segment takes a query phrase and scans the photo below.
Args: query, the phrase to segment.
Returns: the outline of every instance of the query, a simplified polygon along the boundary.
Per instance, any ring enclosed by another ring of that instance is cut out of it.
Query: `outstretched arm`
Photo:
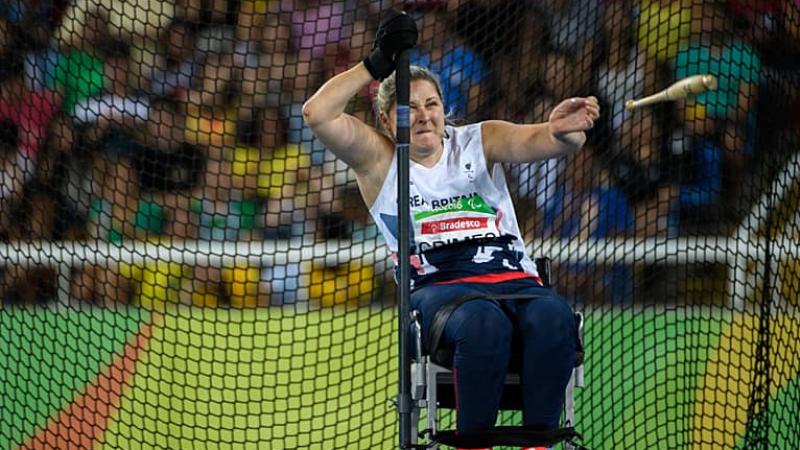
[[[326,147],[358,173],[365,173],[389,151],[388,157],[391,157],[391,144],[387,137],[355,117],[344,112],[350,99],[374,79],[362,62],[359,64],[327,81],[303,106],[303,114],[305,122]]]
[[[599,115],[599,105],[595,97],[569,99],[562,102],[554,108],[550,115],[548,122],[522,125],[504,121],[495,120],[485,122],[482,127],[482,132],[485,154],[487,161],[519,163],[552,158],[575,152],[582,147],[586,139],[585,131],[591,129]]]

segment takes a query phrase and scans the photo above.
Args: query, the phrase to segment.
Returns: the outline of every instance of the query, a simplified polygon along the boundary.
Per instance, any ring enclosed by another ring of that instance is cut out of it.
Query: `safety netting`
[[[186,448],[355,449],[397,448],[397,303],[392,259],[363,202],[353,172],[316,140],[302,118],[302,104],[326,80],[368,56],[380,17],[392,5],[415,17],[421,35],[410,62],[431,68],[441,78],[445,105],[455,124],[498,118],[519,123],[546,122],[551,108],[566,97],[595,95],[603,111],[583,150],[563,158],[504,166],[530,256],[551,258],[554,289],[585,315],[585,387],[576,394],[576,426],[588,449],[800,448],[800,315],[800,3],[796,0],[373,0],[8,0],[0,8],[0,448]],[[627,110],[624,102],[658,92],[678,80],[697,74],[715,75],[719,88],[694,97]],[[373,125],[375,83],[353,99],[347,112]],[[519,413],[502,413],[498,423],[518,424]],[[443,425],[452,426],[452,413],[444,412]]]

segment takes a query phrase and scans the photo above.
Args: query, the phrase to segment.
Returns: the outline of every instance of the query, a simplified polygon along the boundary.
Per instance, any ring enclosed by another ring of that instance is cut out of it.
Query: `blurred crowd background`
[[[417,18],[421,34],[411,62],[431,67],[442,79],[447,110],[458,124],[493,118],[524,122],[544,121],[557,101],[576,95],[596,95],[604,112],[584,151],[564,159],[507,167],[526,239],[660,238],[731,234],[784,162],[800,148],[800,0],[525,0],[511,1],[447,0],[385,1],[351,0],[5,0],[0,3],[0,240],[9,241],[159,242],[292,240],[300,246],[333,240],[374,240],[376,235],[351,174],[316,141],[302,122],[301,105],[325,80],[363,59],[369,53],[381,11],[397,5]],[[275,265],[192,266],[165,261],[75,265],[69,274],[69,301],[78,304],[159,306],[167,303],[241,307],[294,304],[301,302],[365,304],[388,296],[393,284],[386,262],[363,264],[355,254],[351,263],[332,267],[312,262]],[[672,269],[601,267],[588,263],[559,266],[559,290],[580,301],[628,302],[646,294],[649,285],[676,275]],[[56,267],[0,266],[0,298],[4,304],[43,304],[60,296]],[[676,80],[699,72],[718,76],[719,90],[691,99],[627,113],[624,101],[660,90]],[[352,101],[350,112],[374,124],[371,106],[374,85]]]

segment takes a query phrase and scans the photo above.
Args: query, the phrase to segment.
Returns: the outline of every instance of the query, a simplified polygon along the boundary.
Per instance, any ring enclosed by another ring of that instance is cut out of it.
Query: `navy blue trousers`
[[[541,287],[533,280],[523,279],[494,284],[466,283],[430,285],[416,289],[411,295],[411,307],[421,312],[424,338],[428,335],[431,322],[437,310],[447,302],[466,294],[483,293],[490,295],[517,294],[532,294],[538,296],[531,300],[501,300],[499,304],[485,300],[475,300],[464,303],[455,310],[446,324],[440,343],[454,350],[453,368],[456,382],[457,416],[457,431],[462,432],[485,430],[495,426],[506,372],[512,353],[512,339],[519,341],[523,390],[523,425],[550,429],[558,428],[560,414],[563,407],[565,389],[575,362],[576,340],[576,324],[572,310],[565,300],[549,289]]]

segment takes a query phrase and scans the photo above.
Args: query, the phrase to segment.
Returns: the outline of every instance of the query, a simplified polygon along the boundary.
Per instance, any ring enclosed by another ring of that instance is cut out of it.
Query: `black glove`
[[[372,52],[363,62],[374,79],[382,80],[389,76],[396,69],[396,57],[400,52],[413,48],[417,41],[418,33],[415,21],[404,12],[391,9],[383,19],[378,28]]]

